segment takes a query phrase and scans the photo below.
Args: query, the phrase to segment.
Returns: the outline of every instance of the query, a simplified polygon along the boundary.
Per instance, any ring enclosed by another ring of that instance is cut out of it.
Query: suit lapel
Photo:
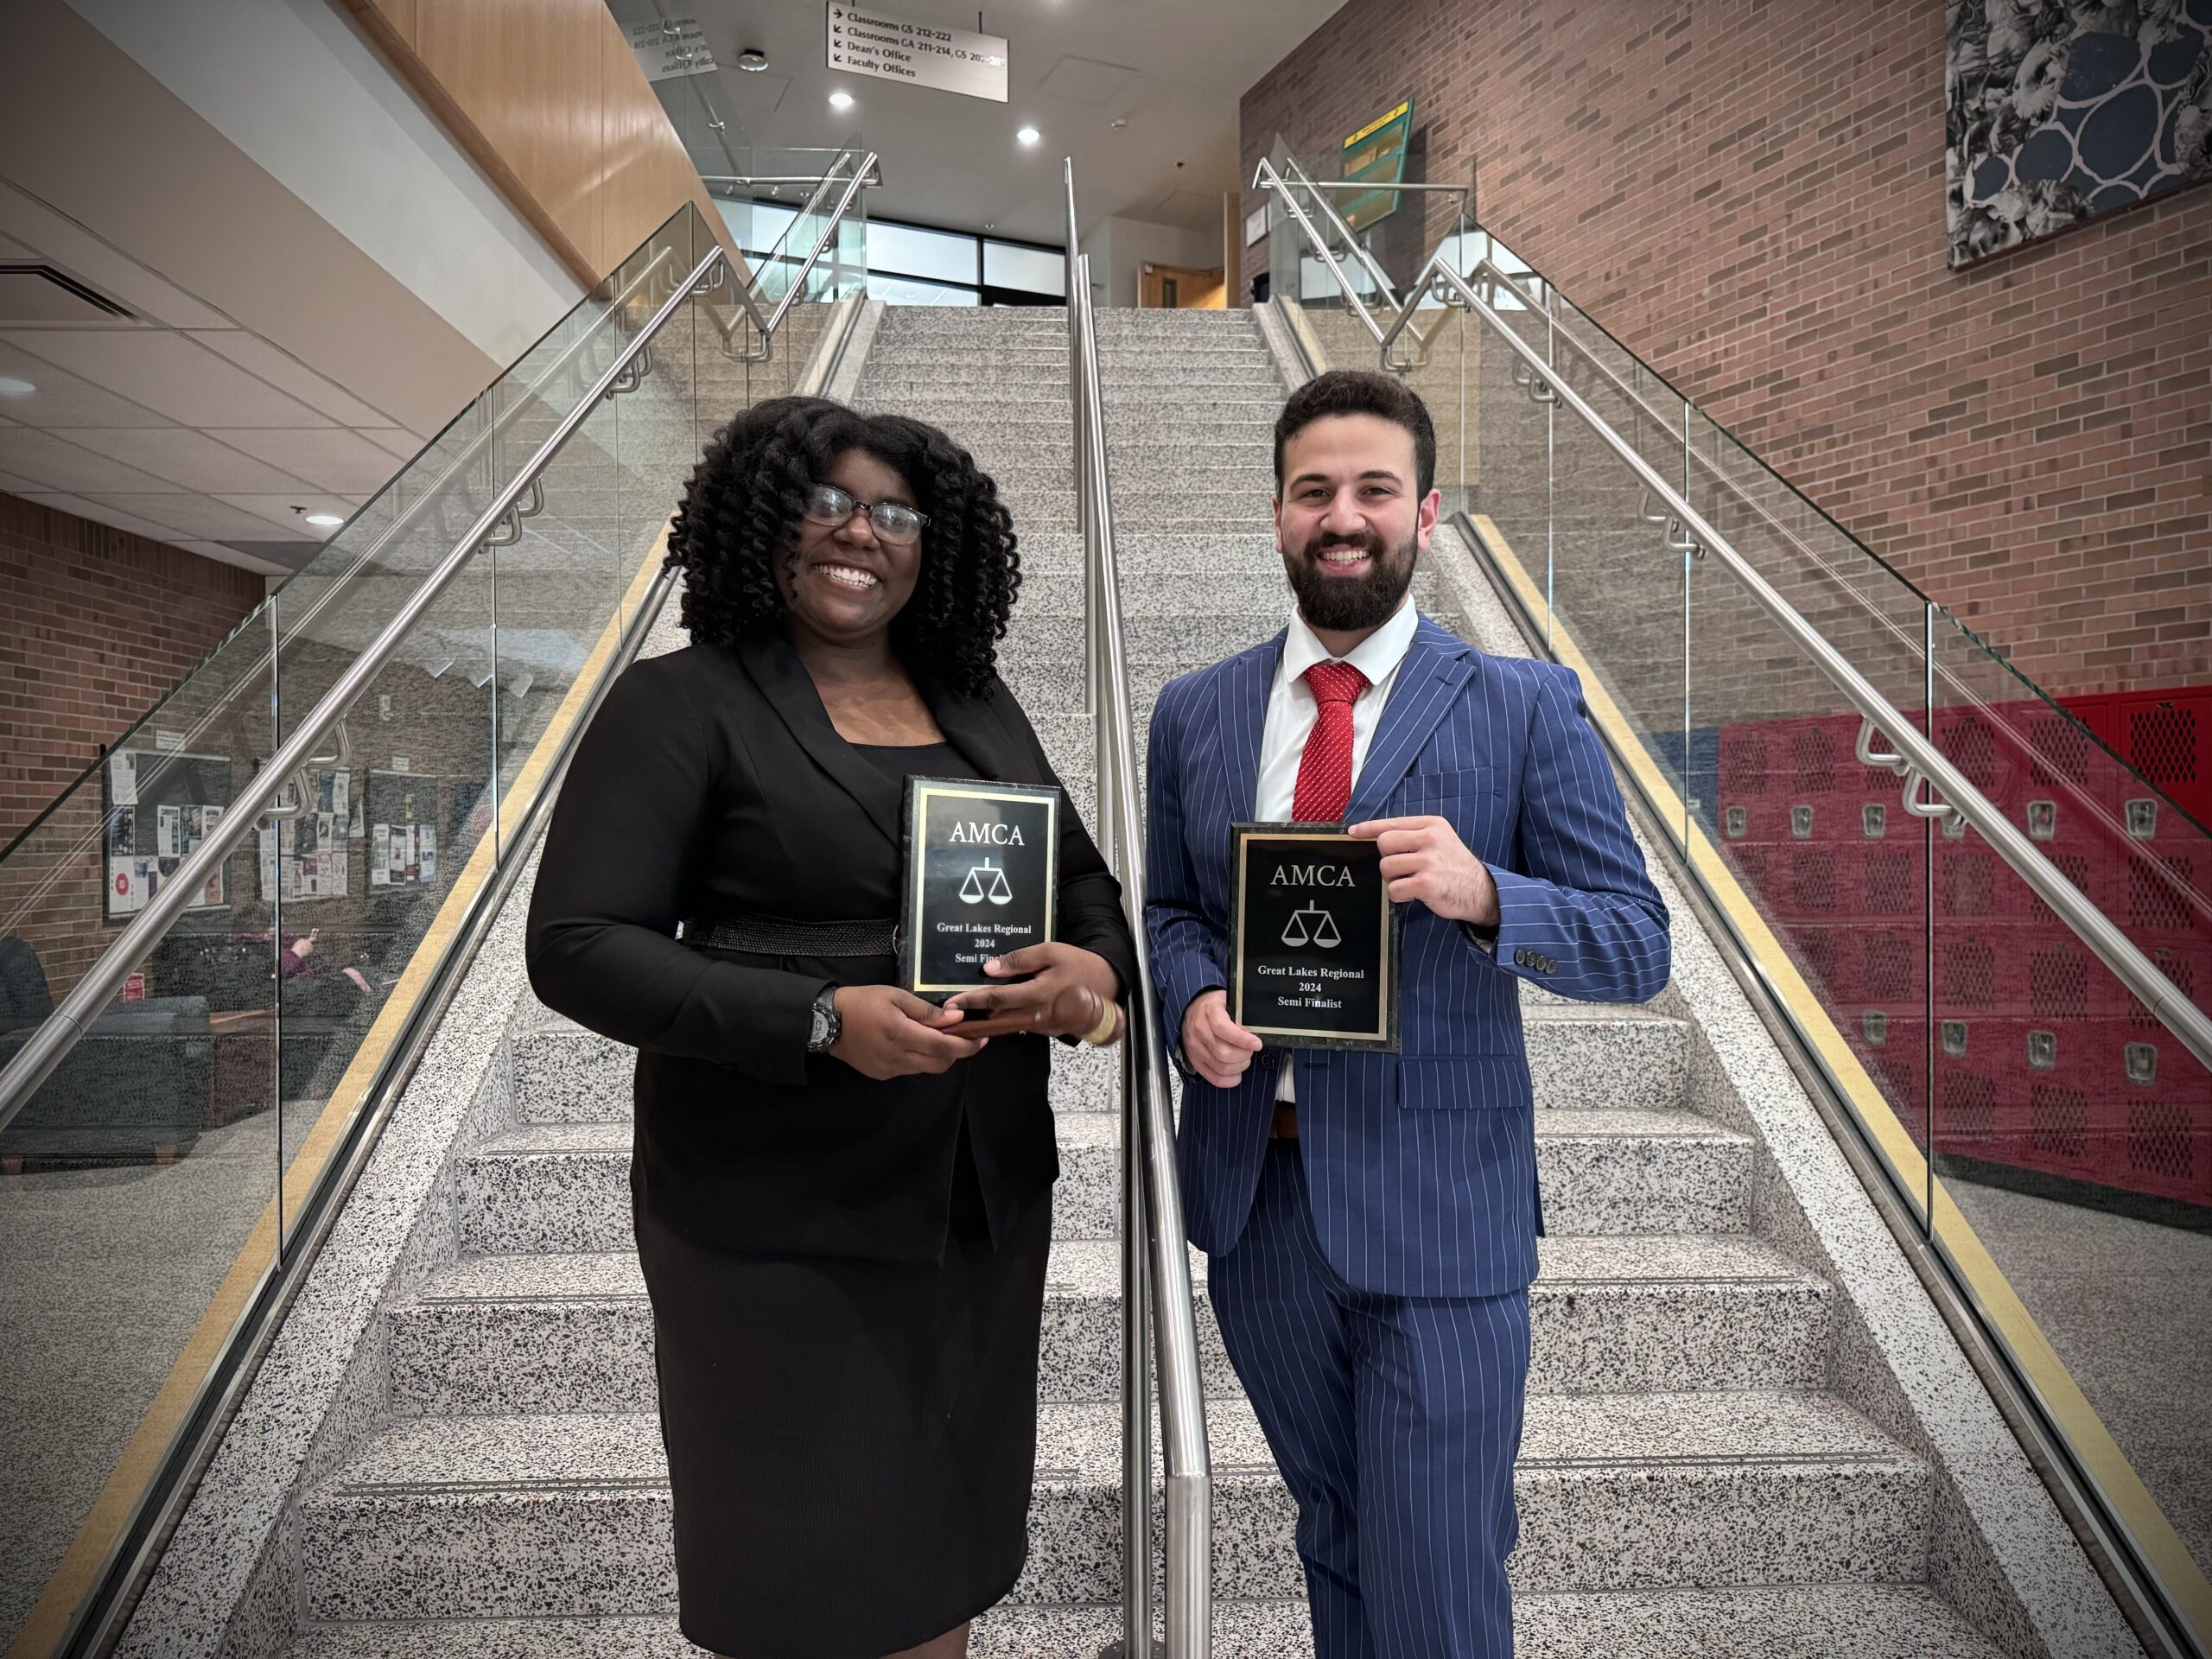
[[[1217,714],[1230,822],[1244,819],[1253,811],[1256,797],[1262,741],[1268,702],[1287,638],[1287,629],[1267,642],[1225,662],[1217,682]]]
[[[944,737],[972,767],[974,777],[1002,781],[1032,781],[1020,746],[996,708],[995,699],[962,696],[925,670],[910,669],[910,672]]]
[[[753,629],[741,640],[739,656],[745,668],[803,750],[855,799],[894,847],[903,844],[899,818],[903,789],[861,754],[837,733],[805,668],[779,628],[771,626]]]
[[[1346,822],[1355,823],[1372,818],[1411,766],[1475,669],[1472,648],[1427,618],[1422,619],[1403,662],[1359,773],[1347,810]]]

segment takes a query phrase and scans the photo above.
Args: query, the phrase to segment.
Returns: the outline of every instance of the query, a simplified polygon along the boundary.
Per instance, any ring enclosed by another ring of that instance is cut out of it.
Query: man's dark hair
[[[1287,442],[1312,422],[1329,416],[1359,414],[1372,415],[1404,428],[1414,440],[1418,496],[1425,498],[1434,485],[1436,447],[1433,423],[1422,399],[1395,376],[1373,371],[1331,370],[1318,376],[1291,393],[1274,427],[1274,474],[1277,498],[1282,493],[1284,454]]]

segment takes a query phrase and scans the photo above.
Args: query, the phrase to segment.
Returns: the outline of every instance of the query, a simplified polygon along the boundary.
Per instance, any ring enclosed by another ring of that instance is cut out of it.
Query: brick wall
[[[158,697],[189,671],[260,601],[264,584],[260,575],[0,493],[0,845],[10,842]],[[72,984],[114,929],[102,921],[101,792],[95,784],[79,790],[0,867],[0,931],[29,941],[57,997]]]
[[[11,839],[112,741],[223,639],[263,598],[265,580],[258,575],[7,495],[0,497],[0,845]]]
[[[2058,694],[2202,683],[2212,674],[2212,188],[2187,191],[1956,273],[1943,260],[1942,6],[1931,0],[1679,0],[1663,6],[1638,0],[1353,0],[1243,99],[1244,175],[1281,133],[1310,153],[1412,91],[1418,124],[1408,177],[1463,181],[1473,159],[1483,222],[1873,550],[2011,653],[2024,671]],[[1376,249],[1402,277],[1449,231],[1447,200],[1433,196],[1379,227]],[[1246,282],[1267,262],[1266,243],[1246,251]]]

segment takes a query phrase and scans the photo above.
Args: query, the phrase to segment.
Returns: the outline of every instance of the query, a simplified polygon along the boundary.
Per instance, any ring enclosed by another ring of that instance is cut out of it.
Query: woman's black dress
[[[531,908],[532,982],[546,1003],[640,1050],[632,1182],[637,1236],[654,1313],[662,1424],[671,1465],[683,1630],[714,1652],[779,1659],[869,1659],[929,1640],[1003,1598],[1022,1567],[1034,1449],[1037,1352],[1056,1162],[1042,1039],[1004,1037],[944,1076],[873,1081],[805,1048],[811,1001],[824,983],[890,982],[889,957],[779,958],[696,950],[672,939],[677,923],[764,915],[804,921],[863,920],[896,913],[899,801],[906,772],[1056,782],[1025,717],[1002,686],[970,699],[916,675],[948,744],[873,753],[839,738],[788,643],[763,632],[731,653],[707,645],[635,665],[618,682],[579,748],[550,830]],[[1071,811],[1062,847],[1059,938],[1100,952],[1130,984],[1135,964],[1115,882]]]

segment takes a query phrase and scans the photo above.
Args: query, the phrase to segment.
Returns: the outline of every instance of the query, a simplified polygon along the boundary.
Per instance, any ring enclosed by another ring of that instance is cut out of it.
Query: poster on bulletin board
[[[126,747],[111,752],[101,771],[106,799],[103,855],[104,918],[110,921],[126,919],[142,911],[221,822],[233,793],[232,760],[227,755],[146,747]],[[206,878],[187,907],[193,910],[219,909],[227,902],[224,870],[219,867]]]
[[[351,892],[349,841],[363,835],[360,817],[348,769],[327,769],[308,772],[306,810],[295,817],[264,822],[259,833],[258,884],[261,899],[295,903],[347,897]]]

